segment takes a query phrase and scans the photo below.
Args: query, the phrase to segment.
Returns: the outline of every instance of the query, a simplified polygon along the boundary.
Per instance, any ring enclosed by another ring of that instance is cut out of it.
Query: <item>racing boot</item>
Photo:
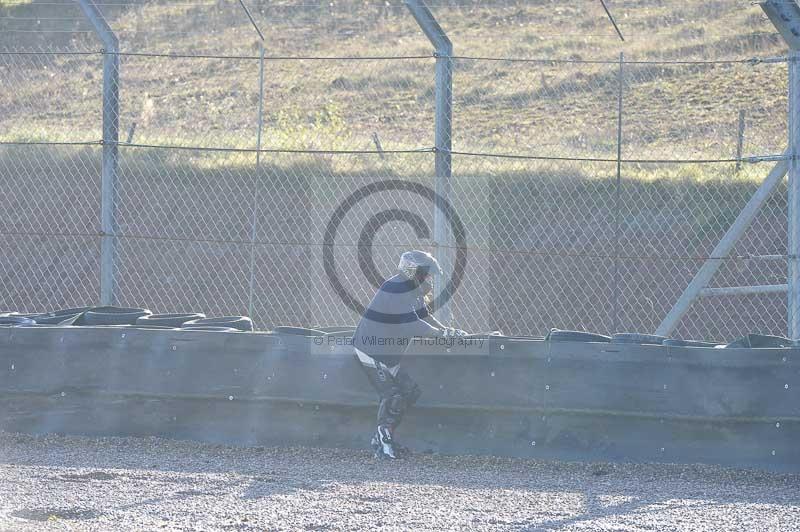
[[[392,436],[392,432],[390,427],[385,425],[379,425],[376,433],[372,439],[372,444],[376,458],[389,459],[397,459],[401,458],[401,451],[395,443]]]
[[[400,458],[409,457],[412,453],[411,449],[401,444],[393,437],[393,447],[396,455]],[[378,432],[373,434],[371,441],[371,447],[376,457],[382,457],[383,452],[382,449],[381,439]]]

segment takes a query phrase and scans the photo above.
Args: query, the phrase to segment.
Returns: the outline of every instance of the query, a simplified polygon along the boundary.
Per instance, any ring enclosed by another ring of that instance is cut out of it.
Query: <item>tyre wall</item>
[[[424,392],[399,431],[402,440],[419,451],[503,455],[552,459],[634,461],[700,462],[800,471],[800,352],[796,349],[724,349],[646,345],[544,341],[539,339],[485,337],[458,345],[412,343],[403,364]],[[197,331],[104,326],[0,328],[0,430],[37,433],[54,432],[95,435],[149,435],[247,445],[301,445],[365,447],[374,425],[376,398],[343,336],[328,335],[312,337],[290,334]]]

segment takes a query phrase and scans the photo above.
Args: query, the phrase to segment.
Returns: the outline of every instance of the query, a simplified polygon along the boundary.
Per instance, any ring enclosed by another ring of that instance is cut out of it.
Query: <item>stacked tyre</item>
[[[544,339],[545,341],[556,342],[592,342],[609,343],[612,339],[607,336],[588,332],[567,330],[551,329]]]
[[[142,316],[136,319],[136,326],[147,327],[181,328],[185,323],[205,318],[205,314],[199,313],[171,313],[169,314],[154,314]]]
[[[62,309],[46,313],[37,314],[31,318],[38,324],[43,325],[67,325],[72,324],[79,319],[86,312],[94,308],[95,307],[78,307],[74,308]]]
[[[153,315],[149,309],[106,306],[104,307],[96,307],[86,311],[80,317],[75,324],[92,326],[103,325],[136,325],[138,319],[144,316]]]
[[[273,329],[272,333],[294,336],[304,336],[308,337],[313,336],[324,336],[327,334],[335,334],[333,333],[327,333],[320,329],[316,329],[294,326],[278,326]]]
[[[227,317],[205,318],[200,318],[184,322],[181,327],[183,329],[198,331],[220,331],[224,332],[247,331],[253,331],[253,324],[251,319],[245,316],[225,316]]]
[[[20,315],[16,315],[8,313],[8,315],[0,316],[0,327],[14,327],[31,326],[37,324],[34,320],[29,317]]]

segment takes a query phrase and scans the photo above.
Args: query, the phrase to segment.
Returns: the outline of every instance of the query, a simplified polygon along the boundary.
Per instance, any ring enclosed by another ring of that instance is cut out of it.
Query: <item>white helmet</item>
[[[398,267],[398,270],[402,273],[409,279],[417,278],[421,282],[427,274],[442,274],[442,270],[437,260],[430,254],[426,252],[418,250],[413,250],[402,253]]]

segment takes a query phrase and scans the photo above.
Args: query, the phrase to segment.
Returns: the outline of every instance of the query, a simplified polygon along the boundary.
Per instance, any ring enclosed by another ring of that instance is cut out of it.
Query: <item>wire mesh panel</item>
[[[85,16],[78,2],[69,0],[42,2],[17,1],[4,1],[0,6],[0,33],[3,37],[0,41],[0,48],[33,49],[52,52],[90,51],[98,42],[90,22]],[[105,4],[110,15],[125,6]]]
[[[255,253],[254,313],[267,324],[354,325],[361,315],[341,297],[343,292],[361,306],[367,305],[375,289],[375,271],[384,279],[393,273],[400,253],[412,247],[431,248],[433,204],[403,186],[414,183],[430,189],[433,178],[425,176],[432,164],[432,153],[316,154],[300,157],[289,154],[270,154],[261,162],[273,178],[260,180]],[[420,235],[407,221],[414,217],[425,227]],[[325,253],[329,253],[329,267],[325,267]]]
[[[4,213],[0,229],[0,271],[0,305],[4,310],[37,311],[86,305],[97,301],[99,293],[99,182],[100,148],[94,146],[0,145],[0,212]]]
[[[96,141],[101,138],[101,122],[98,110],[102,96],[102,59],[97,52],[48,52],[39,48],[7,49],[0,48],[0,109],[0,114],[3,118],[1,135],[4,140],[79,142]]]
[[[255,148],[259,117],[259,61],[257,55],[240,58],[172,57],[157,54],[141,56],[121,53],[120,58],[120,140],[134,144],[187,146],[217,148]],[[202,79],[202,83],[197,82],[198,77]]]
[[[621,41],[600,2],[578,2],[567,0],[530,1],[526,0],[478,1],[474,0],[436,1],[428,0],[428,4],[444,29],[454,38],[456,52],[462,55],[466,49],[473,55],[500,57],[574,59],[610,59],[616,57],[620,49],[624,49],[628,58],[638,60],[670,60],[674,59],[725,60],[784,52],[785,44],[757,3],[719,1],[705,2],[688,2],[681,0],[660,0],[656,2],[643,2],[636,0],[620,0],[606,2],[626,41]]]
[[[628,330],[654,330],[708,258],[714,257],[713,251],[772,167],[772,163],[760,163],[748,168],[745,174],[737,176],[731,163],[693,165],[651,164],[623,165],[623,211],[620,241],[625,267],[620,278],[620,326]],[[759,259],[765,255],[785,256],[786,243],[785,187],[779,187],[754,220],[748,230],[722,264],[711,282],[711,287],[759,286],[785,283],[785,261]],[[785,334],[785,316],[775,304],[763,305],[756,313],[747,301],[781,301],[786,295],[773,294],[768,296],[731,296],[700,299],[694,303],[693,312],[682,321],[675,335],[718,340],[751,330]]]
[[[433,113],[433,58],[362,60],[351,59],[333,60],[266,60],[265,69],[264,129],[261,143],[265,148],[319,150],[406,150],[432,146],[434,129],[431,124]],[[298,84],[297,79],[303,79],[303,85]]]
[[[617,143],[616,122],[619,81],[618,66],[612,62],[596,64],[577,61],[543,61],[456,59],[454,65],[453,149],[457,151],[486,152],[514,155],[533,155],[579,159],[589,157],[615,157]]]
[[[115,259],[116,297],[118,303],[132,306],[146,305],[155,311],[176,312],[193,309],[215,314],[246,313],[249,262],[247,248],[249,243],[254,183],[254,170],[250,154],[191,151],[173,151],[156,148],[122,147],[120,157],[116,195],[117,246]]]
[[[601,8],[547,3],[431,2],[431,7],[454,43],[454,58],[438,58],[404,6],[395,3],[316,5],[251,2],[253,19],[265,36],[263,42],[236,2],[179,4],[159,3],[101,7],[120,40],[119,156],[103,151],[103,52],[87,25],[65,19],[51,29],[72,35],[50,48],[40,34],[24,49],[0,40],[0,174],[6,194],[0,199],[4,212],[13,213],[0,232],[4,245],[3,308],[30,310],[97,302],[101,212],[112,213],[114,303],[166,312],[196,310],[212,314],[251,314],[260,329],[282,324],[327,325],[353,324],[379,281],[392,274],[400,252],[415,246],[455,258],[454,239],[434,241],[435,206],[427,194],[448,182],[447,201],[463,227],[464,272],[451,303],[454,325],[473,330],[501,329],[508,334],[543,334],[553,327],[601,332],[654,331],[774,164],[757,160],[782,153],[786,144],[787,66],[785,58],[747,55],[782,52],[779,40],[756,8],[715,7],[730,23],[750,25],[752,33],[721,38],[724,26],[713,20],[713,34],[696,35],[687,17],[708,15],[709,6],[621,4],[622,29],[662,44],[659,49],[619,43]],[[780,185],[712,279],[711,288],[786,283],[786,187]],[[785,333],[785,295],[701,297],[674,331],[675,336],[721,340],[752,331]],[[437,124],[436,62],[453,64],[452,119],[440,106]],[[442,168],[444,146],[436,147],[436,127],[452,133],[452,177]],[[8,33],[31,32],[16,10]]]
[[[638,63],[625,65],[625,85],[622,132],[625,159],[731,159],[737,156],[740,111],[744,113],[745,126],[743,144],[744,155],[781,153],[786,145],[787,62],[763,63],[740,60],[728,62]]]
[[[517,334],[546,333],[551,327],[609,331],[610,292],[614,235],[614,164],[525,160],[517,161],[488,157],[457,159],[454,166],[455,178],[453,205],[464,216],[470,253],[469,264],[475,278],[468,277],[468,282],[479,282],[487,288],[483,296],[491,304],[478,314],[470,316],[470,321],[476,329],[486,322],[502,324],[501,330]],[[456,297],[466,309],[481,308],[466,289]]]

